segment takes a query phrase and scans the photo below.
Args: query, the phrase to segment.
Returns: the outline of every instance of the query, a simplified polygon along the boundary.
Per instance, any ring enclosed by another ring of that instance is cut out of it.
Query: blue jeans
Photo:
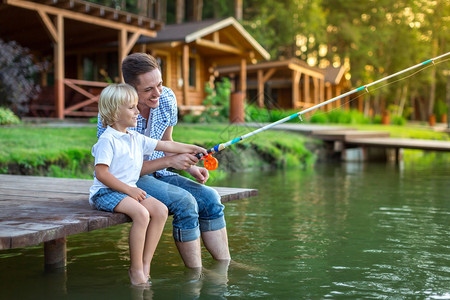
[[[221,229],[226,226],[223,212],[224,206],[221,204],[220,197],[216,190],[177,174],[172,176],[155,177],[152,175],[141,176],[136,185],[145,191],[150,195],[165,204],[168,208],[169,214],[173,214],[173,236],[175,241],[184,242],[196,240],[200,236],[200,232],[207,231],[213,231]]]

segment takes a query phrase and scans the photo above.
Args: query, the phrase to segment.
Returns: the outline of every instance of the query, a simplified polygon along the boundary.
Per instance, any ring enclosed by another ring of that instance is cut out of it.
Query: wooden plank
[[[90,187],[93,180],[59,178],[32,176],[0,175],[0,249],[32,246],[43,242],[47,242],[64,238],[70,235],[108,227],[131,221],[125,214],[98,211],[91,208],[88,201]],[[218,192],[223,203],[257,195],[257,190],[249,189],[214,187]],[[26,190],[22,189],[24,185],[28,186]],[[56,256],[62,254],[57,252]]]
[[[341,130],[343,131],[335,130],[330,131],[316,131],[312,132],[311,137],[320,139],[328,141],[346,141],[353,138],[366,138],[385,137],[389,137],[389,132],[379,131],[369,131],[347,130]]]
[[[275,126],[270,129],[273,130],[278,130],[291,131],[300,133],[308,135],[312,134],[313,132],[326,131],[341,131],[345,130],[350,131],[356,130],[356,128],[349,128],[342,126],[317,125],[305,124],[295,124],[286,123],[280,124]],[[254,127],[259,128],[268,124],[269,123],[245,123],[245,127]]]
[[[385,147],[390,148],[396,148],[417,149],[433,151],[450,151],[450,142],[448,141],[429,140],[419,139],[392,138],[363,138],[365,139],[357,138],[346,139],[346,144],[358,145],[363,146]]]

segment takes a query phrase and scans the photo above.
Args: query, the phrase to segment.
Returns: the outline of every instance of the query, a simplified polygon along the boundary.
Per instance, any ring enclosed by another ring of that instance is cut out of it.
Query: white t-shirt
[[[140,173],[142,168],[144,155],[151,155],[154,151],[158,141],[131,130],[126,133],[120,132],[109,126],[100,137],[92,149],[92,154],[95,158],[95,165],[102,164],[109,166],[109,172],[121,181],[131,186],[136,187],[136,183],[140,177]],[[94,175],[94,182],[90,189],[90,194],[89,201],[91,205],[93,204],[91,200],[92,196],[102,188],[109,188],[98,180]]]

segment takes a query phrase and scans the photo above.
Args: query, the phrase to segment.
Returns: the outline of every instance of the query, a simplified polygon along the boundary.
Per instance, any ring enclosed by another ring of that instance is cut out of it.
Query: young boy
[[[154,150],[175,153],[206,153],[205,149],[194,145],[190,145],[169,141],[159,141],[145,136],[134,131],[127,130],[128,127],[136,127],[139,112],[137,108],[138,96],[134,88],[127,84],[112,84],[103,90],[99,99],[99,112],[102,123],[107,128],[92,149],[92,154],[95,158],[95,165],[94,182],[90,190],[90,204],[97,209],[112,212],[119,212],[128,215],[133,221],[129,236],[130,254],[131,265],[129,271],[130,282],[134,285],[147,284],[150,271],[150,264],[168,215],[168,211],[166,206],[136,186],[143,163],[144,155],[151,155]]]

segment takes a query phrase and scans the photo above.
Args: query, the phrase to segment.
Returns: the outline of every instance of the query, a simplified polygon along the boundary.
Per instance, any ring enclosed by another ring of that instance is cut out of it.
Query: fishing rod
[[[221,151],[227,147],[275,126],[277,125],[298,117],[302,121],[301,115],[302,115],[311,111],[319,108],[335,101],[341,99],[354,93],[364,90],[369,93],[368,87],[372,86],[384,81],[422,66],[432,63],[434,64],[434,61],[450,55],[450,51],[446,53],[441,55],[405,69],[394,74],[385,77],[371,83],[362,86],[338,96],[301,111],[255,130],[251,132],[236,138],[224,143],[218,144],[211,148],[207,150],[208,155],[201,153],[196,154],[196,158],[200,159],[205,158],[204,164],[205,168],[209,170],[214,170],[218,167],[218,163],[217,159],[212,156],[213,153]]]

